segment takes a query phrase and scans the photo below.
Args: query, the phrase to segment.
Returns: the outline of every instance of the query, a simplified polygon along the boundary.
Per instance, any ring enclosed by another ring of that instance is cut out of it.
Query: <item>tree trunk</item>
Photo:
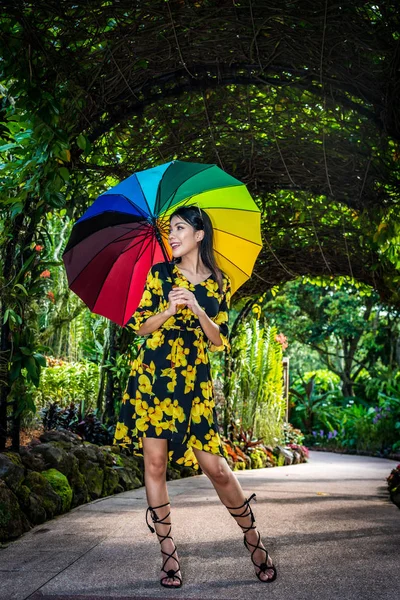
[[[106,374],[107,378],[105,397],[105,408],[103,417],[103,421],[106,423],[114,421],[115,413],[114,399],[115,395],[115,387],[114,374],[112,370],[108,369]],[[116,336],[117,332],[117,325],[110,321],[109,328],[109,360],[112,366],[114,366],[117,352]]]
[[[5,450],[8,430],[7,425],[7,401],[10,389],[8,371],[9,360],[11,347],[9,339],[10,329],[9,329],[8,320],[6,323],[1,325],[0,348],[1,346],[1,369],[0,376],[1,380],[0,395],[0,452]],[[3,305],[0,314],[1,322],[3,324],[5,308]]]

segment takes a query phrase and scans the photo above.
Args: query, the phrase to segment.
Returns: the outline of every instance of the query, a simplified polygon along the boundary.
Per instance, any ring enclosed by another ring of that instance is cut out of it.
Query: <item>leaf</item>
[[[13,362],[11,366],[10,373],[10,381],[12,382],[14,381],[20,376],[21,372],[21,363],[19,362]]]
[[[80,149],[85,150],[86,146],[86,139],[84,135],[80,133],[77,139],[77,144]]]
[[[27,370],[28,373],[32,379],[33,380],[38,378],[38,367],[35,360],[33,356],[29,356],[24,362],[24,366]]]
[[[10,143],[0,146],[0,152],[4,152],[15,148],[21,148],[21,145],[16,143]]]
[[[69,170],[65,167],[61,167],[59,170],[59,172],[61,176],[64,180],[65,182],[69,181],[70,175]]]
[[[22,346],[19,348],[22,353],[23,354],[27,356],[31,356],[33,353],[31,349],[28,347]]]
[[[41,354],[37,353],[33,353],[33,356],[38,364],[42,367],[46,367],[47,365],[46,357]]]
[[[18,283],[13,287],[17,288],[16,287],[22,290],[25,294],[27,296],[29,295],[27,290],[26,289],[22,284]]]

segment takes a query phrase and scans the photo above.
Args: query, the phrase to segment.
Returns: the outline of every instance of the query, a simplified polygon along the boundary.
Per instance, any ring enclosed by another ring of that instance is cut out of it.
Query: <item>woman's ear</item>
[[[204,237],[205,233],[204,230],[200,230],[196,231],[196,240],[198,241],[202,241]]]

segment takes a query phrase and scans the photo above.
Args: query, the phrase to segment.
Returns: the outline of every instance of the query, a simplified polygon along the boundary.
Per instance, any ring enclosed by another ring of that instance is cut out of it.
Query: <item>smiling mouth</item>
[[[178,243],[173,243],[172,245],[171,243],[171,248],[174,249],[180,246],[180,244]]]

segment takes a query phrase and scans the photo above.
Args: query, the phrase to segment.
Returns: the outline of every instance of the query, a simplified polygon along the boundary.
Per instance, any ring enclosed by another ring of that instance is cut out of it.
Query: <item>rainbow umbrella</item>
[[[214,250],[218,266],[231,278],[233,294],[250,276],[256,259],[261,249],[260,212],[244,184],[213,164],[204,164],[179,161],[173,161],[159,166],[135,173],[98,197],[95,201],[75,224],[63,255],[69,286],[87,305],[94,313],[102,315],[123,326],[136,310],[142,295],[147,274],[153,264],[171,258],[171,252],[167,241],[170,214],[182,205],[194,203],[206,210],[211,219],[214,229]]]

